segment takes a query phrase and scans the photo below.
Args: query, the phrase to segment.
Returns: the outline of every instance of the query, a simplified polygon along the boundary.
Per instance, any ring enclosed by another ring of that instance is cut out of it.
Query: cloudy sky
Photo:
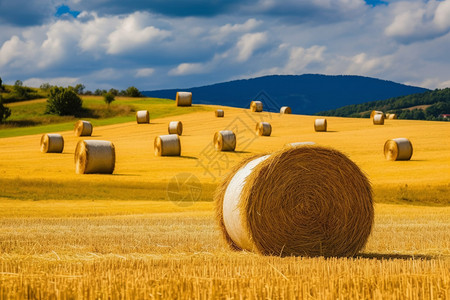
[[[433,89],[450,87],[450,0],[365,1],[359,0],[170,0],[0,0],[0,76],[4,82],[13,84],[18,78],[31,87],[46,82],[64,86],[82,83],[90,90],[111,88],[124,89],[132,85],[142,90],[189,87],[272,74],[293,74],[316,73],[333,75],[344,74],[369,76]]]

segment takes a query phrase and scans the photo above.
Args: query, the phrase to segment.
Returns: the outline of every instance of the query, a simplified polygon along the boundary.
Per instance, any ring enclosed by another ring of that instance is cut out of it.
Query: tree
[[[130,97],[141,97],[142,95],[138,89],[136,87],[132,86],[130,87],[128,87],[126,91],[126,95]]]
[[[2,90],[2,80],[0,76],[0,90]]]
[[[114,96],[118,96],[119,92],[117,89],[111,88],[109,91],[109,93],[113,94]]]
[[[108,109],[110,106],[111,102],[113,102],[115,100],[115,96],[111,93],[110,92],[103,94],[103,95],[105,103],[109,104],[108,105]]]
[[[48,91],[51,87],[52,86],[48,83],[44,83],[40,85],[40,89],[46,91]]]
[[[81,94],[83,94],[83,92],[85,88],[86,87],[82,84],[77,84],[74,89],[76,93],[80,95]]]
[[[80,97],[70,88],[58,87],[52,87],[50,90],[49,97],[47,101],[46,114],[56,114],[61,116],[64,115],[73,115],[81,111],[82,105],[82,101]]]
[[[16,80],[14,85],[18,87],[22,87],[23,86],[23,82],[20,80]]]
[[[0,123],[1,123],[5,120],[11,115],[11,111],[10,110],[8,107],[3,106],[3,100],[0,94]]]

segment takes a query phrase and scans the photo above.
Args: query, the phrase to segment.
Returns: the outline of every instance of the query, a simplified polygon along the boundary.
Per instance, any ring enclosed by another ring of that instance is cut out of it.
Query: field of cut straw
[[[213,109],[151,120],[151,124],[122,123],[95,127],[92,138],[114,142],[116,150],[116,168],[113,175],[76,175],[73,160],[75,145],[80,138],[64,127],[59,131],[66,141],[63,154],[43,154],[39,152],[40,134],[0,138],[0,299],[31,298],[123,299],[212,298],[255,298],[352,299],[448,299],[450,295],[450,154],[450,125],[446,123],[396,120],[387,120],[383,126],[374,126],[369,119],[328,118],[328,132],[314,132],[314,117],[310,116],[251,113],[247,110],[223,107],[226,118],[215,118]],[[279,149],[289,142],[311,141],[338,149],[355,161],[368,176],[374,187],[375,221],[373,231],[364,250],[354,258],[265,257],[246,252],[232,252],[222,241],[214,219],[212,196],[220,180],[233,165],[249,156]],[[155,157],[153,151],[153,141],[156,136],[166,133],[169,121],[182,121],[181,157]],[[383,146],[386,140],[405,136],[412,141],[414,151],[411,161],[388,161],[384,159]],[[237,138],[236,152],[226,153],[215,151],[212,144],[214,132],[226,129],[235,130]],[[271,122],[273,132],[270,137],[257,136],[254,130],[256,122]]]

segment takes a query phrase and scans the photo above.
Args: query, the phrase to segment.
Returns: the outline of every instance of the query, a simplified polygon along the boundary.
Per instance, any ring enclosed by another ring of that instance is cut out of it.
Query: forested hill
[[[375,101],[359,104],[350,105],[339,108],[316,113],[316,115],[329,116],[354,117],[369,117],[372,110],[378,110],[387,113],[396,113],[399,119],[435,120],[450,120],[441,116],[443,114],[450,114],[450,88],[438,89],[432,91],[428,91],[423,93],[391,98],[386,100]]]

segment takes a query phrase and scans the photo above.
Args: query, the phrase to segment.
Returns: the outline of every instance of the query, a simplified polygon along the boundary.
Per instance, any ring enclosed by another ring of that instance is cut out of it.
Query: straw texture
[[[400,160],[410,160],[410,157],[411,159],[413,153],[413,149],[412,144],[409,139],[405,138],[397,138],[386,141],[386,142],[384,146],[384,154],[386,159],[389,160],[393,161]]]
[[[224,117],[224,110],[220,109],[217,109],[215,112],[215,116],[218,117]]]
[[[168,133],[171,134],[175,134],[182,135],[183,130],[183,126],[181,121],[170,121],[168,127]]]
[[[290,143],[285,146],[289,147],[293,147],[310,146],[314,145],[317,143],[308,141],[306,142],[298,142]]]
[[[141,110],[136,112],[136,120],[138,124],[141,124],[150,123],[150,115],[148,110]]]
[[[192,104],[192,93],[190,92],[177,92],[176,97],[176,105],[179,106],[191,106]]]
[[[373,124],[376,125],[384,125],[384,119],[385,119],[383,114],[376,114],[375,116],[374,114],[373,120]]]
[[[224,130],[215,133],[213,140],[214,145],[216,150],[221,151],[234,151],[236,147],[236,137],[233,131],[229,130]]]
[[[88,121],[86,121],[80,120],[76,122],[74,128],[74,132],[75,136],[91,136],[93,131],[93,127],[91,123]]]
[[[270,123],[266,122],[258,122],[256,125],[256,134],[260,136],[270,136],[272,131],[272,128]]]
[[[371,231],[374,214],[371,187],[367,178],[353,162],[340,152],[332,149],[315,146],[285,148],[268,156],[260,155],[249,158],[236,165],[216,190],[215,199],[216,218],[225,239],[232,249],[242,249],[267,255],[344,256],[353,256],[363,248]]]
[[[250,108],[251,111],[254,112],[262,112],[263,110],[263,103],[260,101],[251,101]]]
[[[283,106],[282,108],[281,106],[280,113],[283,114],[291,114],[292,112],[291,108],[287,106]]]
[[[59,134],[45,134],[41,136],[40,145],[40,151],[43,153],[62,153],[64,148],[64,141],[63,137]]]
[[[314,124],[314,128],[316,132],[328,131],[327,130],[327,120],[325,119],[316,119]]]
[[[181,154],[181,145],[179,136],[175,134],[171,134],[169,135],[162,135],[155,138],[154,143],[154,148],[155,156],[180,156]]]
[[[75,154],[74,158],[75,162],[75,170],[77,174],[90,174],[95,173],[112,174],[114,170],[115,166],[115,149],[114,144],[108,141],[96,140],[83,140],[78,142],[75,150]]]
[[[379,111],[373,110],[370,115],[371,120],[373,118],[374,118],[375,115],[380,114],[384,116],[382,117],[385,117],[384,113],[381,111]]]

